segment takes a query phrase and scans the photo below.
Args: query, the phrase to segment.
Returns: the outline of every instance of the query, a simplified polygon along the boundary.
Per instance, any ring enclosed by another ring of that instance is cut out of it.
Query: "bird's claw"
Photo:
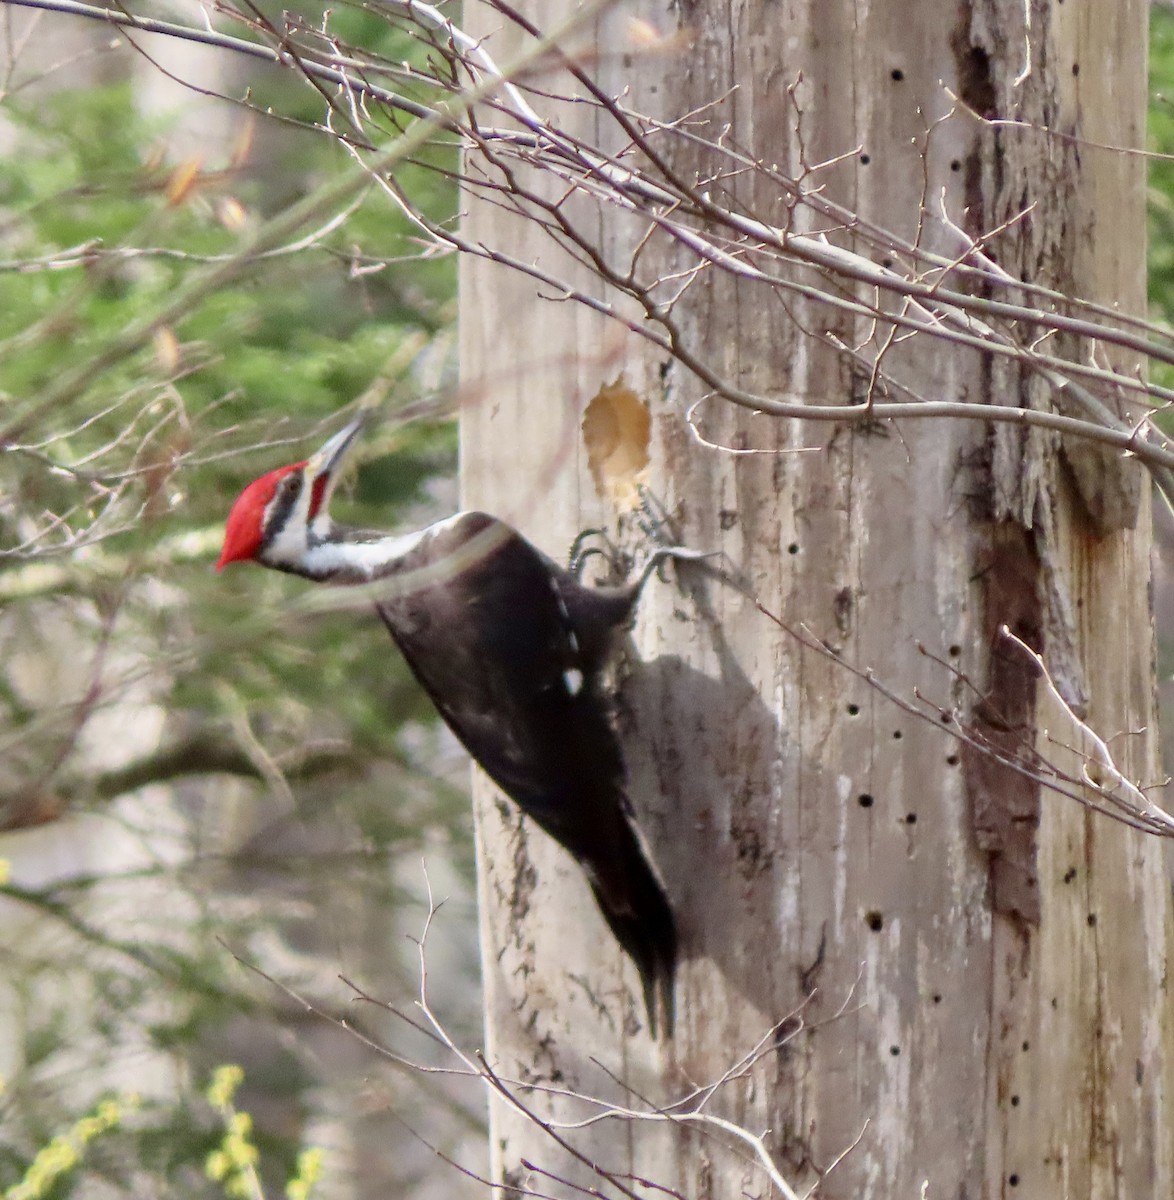
[[[645,484],[637,484],[638,504],[632,514],[637,527],[648,541],[659,547],[673,546],[677,541],[670,517],[663,505],[650,489]]]
[[[612,575],[623,576],[622,556],[605,529],[592,527],[582,530],[572,542],[568,552],[568,569],[577,582],[581,582],[584,568],[588,559],[597,555],[605,559]],[[590,538],[600,538],[602,545],[586,545]]]

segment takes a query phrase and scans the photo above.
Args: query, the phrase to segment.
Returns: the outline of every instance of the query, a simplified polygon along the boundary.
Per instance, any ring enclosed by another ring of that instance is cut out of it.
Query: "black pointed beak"
[[[315,487],[319,497],[314,507],[314,515],[327,509],[332,492],[349,453],[366,425],[365,415],[354,420],[333,436],[307,461],[305,469],[307,477]]]
[[[335,476],[365,425],[365,419],[361,417],[354,420],[333,436],[313,455],[307,464],[314,474],[324,473]]]

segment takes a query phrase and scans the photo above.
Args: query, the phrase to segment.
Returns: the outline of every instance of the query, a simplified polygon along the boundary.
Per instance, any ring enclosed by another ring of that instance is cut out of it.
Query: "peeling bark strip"
[[[983,643],[989,647],[989,671],[981,700],[976,704],[968,733],[990,751],[964,743],[963,766],[977,844],[990,855],[993,909],[1037,925],[1041,917],[1036,842],[1040,811],[1040,790],[1038,782],[998,761],[998,757],[1020,758],[1031,753],[1035,743],[1036,673],[1031,664],[1000,641],[999,630],[1004,624],[1036,651],[1043,651],[1039,560],[1029,535],[1013,522],[1002,522],[992,528],[987,560],[981,574]]]

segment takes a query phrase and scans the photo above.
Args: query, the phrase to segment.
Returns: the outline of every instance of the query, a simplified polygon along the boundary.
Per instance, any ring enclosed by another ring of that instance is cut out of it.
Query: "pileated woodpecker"
[[[249,560],[319,582],[351,585],[387,580],[387,596],[374,605],[406,661],[450,728],[493,781],[577,860],[614,935],[640,971],[651,1031],[656,1036],[659,994],[671,1036],[673,978],[678,944],[672,910],[645,854],[625,790],[625,771],[618,739],[611,726],[600,677],[615,632],[628,620],[652,571],[667,558],[699,559],[707,556],[678,548],[658,548],[633,581],[618,587],[586,587],[502,521],[480,512],[462,512],[404,536],[339,527],[327,510],[342,464],[364,425],[361,417],[335,435],[311,459],[272,470],[246,487],[231,509],[217,571],[234,561]]]

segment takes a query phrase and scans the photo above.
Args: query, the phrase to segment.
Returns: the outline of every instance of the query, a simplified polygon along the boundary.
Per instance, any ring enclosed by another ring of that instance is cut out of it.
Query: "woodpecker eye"
[[[281,499],[287,503],[292,503],[298,498],[302,485],[302,473],[295,471],[286,476],[280,483]]]

